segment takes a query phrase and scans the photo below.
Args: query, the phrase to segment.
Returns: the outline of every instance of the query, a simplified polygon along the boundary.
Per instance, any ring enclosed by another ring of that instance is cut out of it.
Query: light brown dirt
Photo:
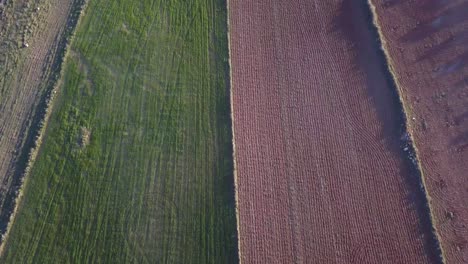
[[[229,4],[230,42],[234,139],[235,143],[236,185],[240,256],[242,263],[430,263],[438,259],[430,241],[430,233],[420,219],[429,216],[417,214],[418,175],[413,175],[400,147],[400,110],[380,57],[363,10],[367,7],[364,1],[290,1],[270,0],[248,1],[231,0]]]
[[[387,43],[389,55],[393,61],[393,67],[399,81],[405,103],[409,109],[411,128],[419,154],[432,209],[435,219],[435,226],[438,232],[447,263],[468,263],[468,95],[468,1],[462,0],[444,1],[440,0],[416,1],[374,1],[383,35]]]
[[[8,89],[4,90],[0,99],[0,178],[1,182],[0,191],[0,201],[2,210],[11,210],[11,208],[3,208],[3,204],[5,200],[5,196],[12,182],[19,156],[22,150],[25,138],[28,132],[35,109],[44,91],[46,81],[49,77],[51,73],[50,71],[62,32],[64,31],[71,6],[72,0],[48,0],[45,2],[41,2],[35,14],[37,22],[36,31],[32,32],[27,41],[29,47],[18,50],[10,51],[18,53],[18,60],[13,69],[9,74],[2,76],[3,82],[8,84]],[[4,19],[14,19],[14,17],[4,17]],[[25,6],[29,1],[23,1]]]

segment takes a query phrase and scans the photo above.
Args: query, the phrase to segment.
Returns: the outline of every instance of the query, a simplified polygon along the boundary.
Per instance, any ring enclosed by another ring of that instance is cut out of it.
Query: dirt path
[[[37,105],[44,93],[48,80],[51,75],[51,69],[62,35],[66,26],[67,20],[73,0],[48,0],[37,5],[36,14],[37,28],[27,40],[28,47],[17,51],[19,59],[13,72],[5,76],[4,82],[8,84],[8,89],[4,91],[0,100],[0,154],[0,178],[1,182],[0,189],[0,201],[2,214],[6,210],[11,210],[10,205],[5,204],[6,198],[18,169],[17,164],[22,153],[30,151],[23,148]]]
[[[276,0],[246,1],[230,0],[230,41],[231,49],[233,120],[235,138],[236,184],[238,205],[240,254],[242,263],[436,263],[440,260],[430,225],[426,221],[429,217],[424,204],[425,200],[414,165],[406,158],[401,109],[396,92],[370,26],[370,14],[365,1],[282,1]]]
[[[374,1],[383,35],[387,43],[386,47],[391,59],[410,117],[410,126],[417,147],[435,221],[435,226],[438,232],[447,263],[468,263],[468,180],[467,176],[468,164],[468,69],[468,1],[464,0],[442,1],[436,0],[426,1],[389,1],[385,5],[379,1]],[[393,21],[400,21],[396,25]]]

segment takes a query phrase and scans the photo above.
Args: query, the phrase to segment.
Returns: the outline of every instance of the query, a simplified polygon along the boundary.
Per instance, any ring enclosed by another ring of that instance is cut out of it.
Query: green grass
[[[226,14],[225,2],[221,0],[90,0],[86,13],[78,27],[66,61],[59,91],[41,149],[24,188],[24,197],[6,245],[2,263],[237,263],[236,226],[233,191],[231,130],[229,113]],[[90,141],[86,146],[81,145],[83,129],[91,131]]]

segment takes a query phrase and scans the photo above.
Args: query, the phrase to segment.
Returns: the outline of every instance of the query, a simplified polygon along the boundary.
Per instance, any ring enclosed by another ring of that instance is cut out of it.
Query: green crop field
[[[53,110],[39,154],[24,187],[24,196],[6,244],[1,263],[232,263],[238,261],[233,185],[232,149],[229,104],[226,4],[221,0],[90,0],[69,49]]]

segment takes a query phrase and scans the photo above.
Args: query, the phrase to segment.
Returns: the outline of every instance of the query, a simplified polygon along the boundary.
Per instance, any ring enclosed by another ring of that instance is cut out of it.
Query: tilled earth
[[[275,0],[245,1],[231,0],[230,5],[230,22],[233,118],[235,139],[236,181],[239,221],[240,256],[243,263],[435,263],[438,258],[430,228],[424,220],[430,216],[417,209],[424,200],[424,195],[419,188],[419,178],[401,145],[403,120],[398,98],[375,37],[365,1],[283,1]]]
[[[421,1],[374,1],[388,50],[393,62],[393,66],[399,80],[404,100],[410,109],[410,122],[416,145],[419,150],[419,155],[435,220],[435,227],[440,236],[441,244],[447,263],[468,263],[468,180],[467,176],[468,162],[468,1],[464,0],[443,1],[437,0]]]

